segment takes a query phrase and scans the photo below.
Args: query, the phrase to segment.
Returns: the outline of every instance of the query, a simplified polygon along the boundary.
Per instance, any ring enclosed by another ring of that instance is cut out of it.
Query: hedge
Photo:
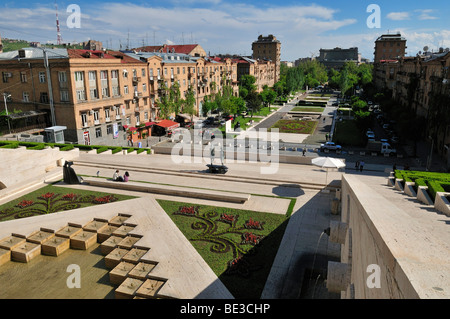
[[[115,154],[122,151],[122,147],[119,147],[112,149],[112,154]]]

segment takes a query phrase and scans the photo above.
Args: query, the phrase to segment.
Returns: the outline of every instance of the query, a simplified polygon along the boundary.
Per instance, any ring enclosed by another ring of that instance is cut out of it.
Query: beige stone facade
[[[401,36],[401,34],[386,34],[379,37],[375,42],[374,63],[377,63],[381,61],[387,60],[391,60],[396,59],[400,57],[404,57],[406,54],[406,39]]]

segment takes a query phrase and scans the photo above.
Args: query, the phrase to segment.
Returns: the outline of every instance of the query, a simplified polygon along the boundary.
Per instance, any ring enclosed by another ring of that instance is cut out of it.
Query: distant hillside
[[[19,50],[23,48],[30,47],[30,43],[28,41],[11,39],[2,39],[3,48],[3,52],[7,52],[12,51]],[[63,45],[59,45],[47,44],[47,47],[51,48],[55,47],[56,48],[63,48],[78,49],[82,49],[82,45],[69,45],[71,46]],[[41,44],[43,48],[43,46],[45,45]]]

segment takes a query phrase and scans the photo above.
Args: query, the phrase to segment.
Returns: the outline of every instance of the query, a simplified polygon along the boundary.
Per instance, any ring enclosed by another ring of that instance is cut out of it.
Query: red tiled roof
[[[121,63],[145,63],[141,61],[133,58],[119,51],[105,50],[107,51],[95,50],[71,49],[67,50],[69,58],[75,59],[79,59],[83,58],[88,59],[120,59]]]

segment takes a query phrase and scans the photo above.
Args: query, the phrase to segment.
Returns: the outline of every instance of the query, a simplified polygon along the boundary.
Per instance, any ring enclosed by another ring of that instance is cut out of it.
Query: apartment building
[[[0,85],[0,92],[9,94],[8,108],[24,111],[35,111],[48,113],[46,126],[58,125],[67,126],[64,140],[84,144],[92,144],[123,145],[129,135],[124,128],[138,126],[144,124],[150,119],[151,109],[148,78],[146,64],[117,51],[102,51],[63,49],[46,49],[49,65],[48,70],[44,67],[44,50],[36,48],[26,48],[21,50],[4,53],[0,55],[0,70],[2,74],[2,81]],[[54,122],[51,118],[53,107]]]
[[[155,117],[159,118],[159,111],[158,102],[162,96],[169,89],[177,82],[180,92],[180,98],[185,99],[189,89],[194,91],[196,112],[197,116],[202,114],[202,107],[205,97],[222,91],[225,85],[231,85],[234,95],[238,95],[237,78],[237,68],[232,65],[231,59],[220,60],[212,58],[194,57],[186,54],[166,52],[126,52],[131,57],[147,63],[150,87],[150,98],[155,107]]]
[[[259,35],[258,39],[252,43],[252,52],[253,50],[252,58],[256,60],[270,60],[275,65],[274,70],[274,82],[277,82],[280,78],[281,54],[281,42],[273,35],[271,34],[266,37]]]
[[[357,65],[361,64],[361,56],[358,52],[358,47],[353,47],[348,49],[337,48],[331,49],[320,49],[320,54],[318,58],[318,61],[323,64],[328,68],[341,69],[347,62],[351,62]]]
[[[410,108],[416,115],[428,119],[428,124],[424,131],[427,135],[433,137],[435,149],[447,162],[450,168],[450,119],[447,114],[450,114],[449,104],[450,88],[450,52],[442,49],[436,53],[419,54],[414,57],[403,57],[396,60],[383,61],[379,63],[375,64],[375,83],[379,89],[387,88],[391,90],[393,99],[399,103]],[[439,119],[437,122],[432,119]]]
[[[374,63],[377,63],[383,60],[391,60],[406,56],[406,39],[399,33],[396,34],[385,34],[380,36],[375,42]]]
[[[205,50],[201,46],[197,44],[175,45],[164,44],[162,45],[150,46],[146,46],[133,49],[131,51],[143,52],[164,53],[173,53],[184,54],[189,55],[195,57],[206,57],[207,55]]]

